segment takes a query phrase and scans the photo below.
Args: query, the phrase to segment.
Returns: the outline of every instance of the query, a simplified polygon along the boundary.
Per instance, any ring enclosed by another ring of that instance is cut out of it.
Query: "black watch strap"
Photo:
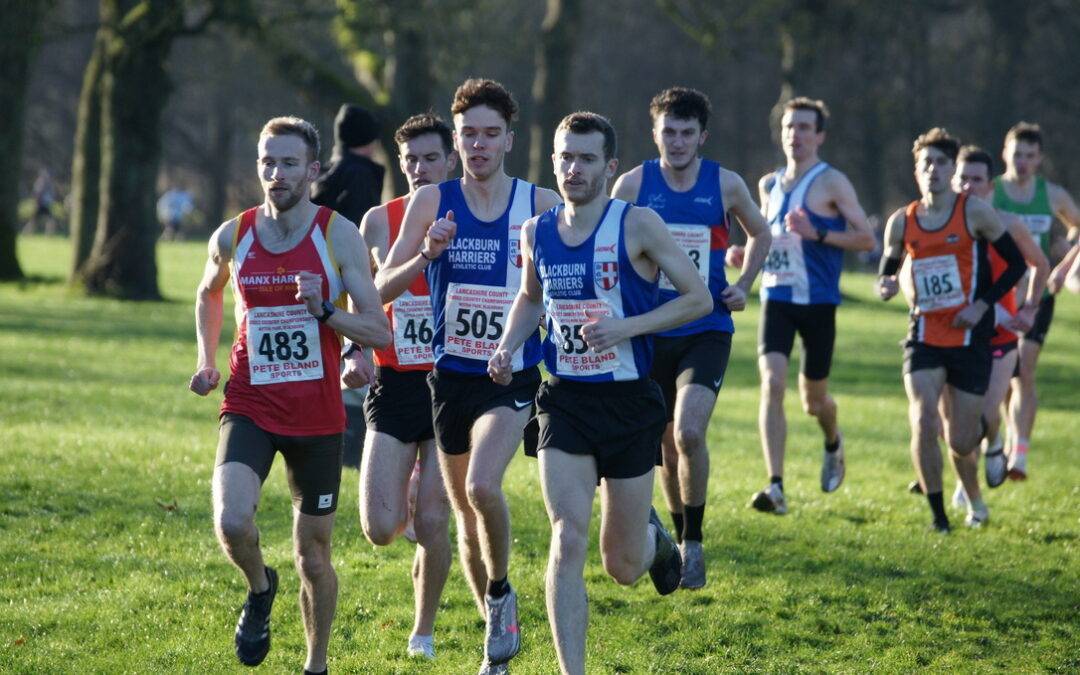
[[[321,305],[323,312],[321,316],[316,317],[320,323],[324,323],[335,313],[336,309],[332,303],[326,300],[324,300]]]
[[[350,342],[342,352],[341,354],[341,358],[348,358],[354,353],[360,350],[360,346],[354,342]]]

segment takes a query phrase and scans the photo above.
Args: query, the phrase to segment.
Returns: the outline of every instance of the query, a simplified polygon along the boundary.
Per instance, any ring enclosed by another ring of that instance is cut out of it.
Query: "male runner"
[[[513,354],[525,342],[546,309],[545,365],[553,378],[541,385],[537,399],[541,480],[552,531],[546,586],[547,610],[562,673],[584,675],[588,607],[583,574],[587,554],[592,505],[598,483],[601,490],[601,552],[605,570],[620,584],[631,585],[648,569],[658,592],[665,595],[679,588],[680,554],[651,507],[653,469],[667,421],[658,384],[649,379],[652,334],[706,315],[713,301],[689,258],[681,251],[656,213],[606,196],[606,187],[617,168],[615,131],[605,117],[581,111],[563,118],[555,133],[553,164],[564,203],[526,222],[521,243],[525,277],[498,348],[488,364],[492,380],[503,384],[511,382]],[[659,304],[657,271],[662,271],[678,291],[676,299]]]
[[[505,87],[491,80],[469,79],[456,90],[452,106],[455,147],[463,162],[463,178],[417,189],[410,200],[399,236],[377,277],[383,301],[399,297],[421,270],[429,283],[434,318],[433,355],[436,363],[428,380],[432,393],[435,434],[443,475],[457,520],[459,550],[465,572],[487,626],[484,667],[497,667],[512,658],[521,647],[515,594],[507,579],[510,543],[510,518],[502,487],[503,474],[520,441],[541,378],[537,366],[541,356],[538,328],[515,355],[511,383],[498,385],[487,377],[487,363],[502,335],[521,277],[520,235],[522,222],[560,202],[558,194],[506,175],[503,166],[504,156],[512,147],[514,137],[509,125],[517,113],[517,104]]]
[[[222,322],[223,290],[231,275],[234,289],[237,332],[230,356],[230,375],[221,409],[220,435],[213,481],[214,525],[224,552],[245,576],[249,590],[235,633],[236,654],[243,665],[259,665],[270,649],[269,613],[278,587],[278,574],[264,563],[254,518],[262,486],[278,450],[284,456],[293,497],[295,561],[301,580],[300,605],[307,638],[305,673],[325,672],[327,645],[336,605],[337,580],[331,561],[331,537],[340,481],[345,414],[339,384],[340,332],[361,345],[384,346],[391,338],[370,274],[366,248],[354,224],[308,199],[310,182],[318,175],[319,137],[313,125],[292,116],[268,120],[257,143],[259,174],[265,202],[222,224],[210,239],[208,261],[196,295],[198,362],[188,387],[205,397],[221,380],[215,363]],[[358,310],[354,314],[339,308],[346,293]]]
[[[782,515],[788,511],[783,489],[783,468],[787,430],[784,403],[788,363],[796,334],[802,339],[799,391],[804,412],[816,418],[825,438],[820,484],[826,493],[837,490],[845,477],[843,437],[837,423],[837,405],[827,389],[835,339],[835,314],[841,299],[839,284],[844,250],[869,251],[876,245],[873,233],[850,181],[844,174],[820,159],[817,152],[825,139],[829,112],[824,102],[799,96],[786,103],[781,121],[781,140],[787,166],[762,177],[758,185],[762,207],[774,239],[762,274],[758,361],[761,383],[759,426],[769,485],[752,497],[751,504],[757,510]]]
[[[1019,215],[1052,263],[1060,262],[1067,254],[1067,243],[1053,223],[1055,216],[1069,227],[1074,237],[1080,233],[1080,210],[1071,196],[1064,188],[1048,181],[1038,174],[1042,159],[1043,140],[1040,126],[1020,121],[1006,133],[1003,155],[1006,167],[1005,173],[994,180],[993,205],[1000,210]],[[1020,481],[1027,477],[1027,455],[1037,409],[1037,395],[1035,379],[1036,364],[1053,317],[1055,296],[1048,291],[1041,296],[1034,326],[1022,336],[1019,346],[1019,377],[1013,381],[1009,412],[1013,435],[1009,459],[1009,475]]]
[[[431,397],[425,380],[433,365],[431,348],[434,326],[427,284],[423,276],[418,274],[406,292],[386,306],[393,333],[393,345],[374,352],[375,377],[369,388],[365,406],[367,432],[360,474],[360,518],[365,535],[375,545],[388,545],[404,530],[409,516],[409,485],[415,462],[419,461],[419,479],[415,500],[413,527],[417,546],[413,567],[413,577],[416,612],[407,652],[412,656],[435,658],[433,630],[438,603],[449,571],[452,555],[448,533],[449,505],[438,466],[431,420]],[[381,264],[397,236],[411,195],[424,186],[443,182],[456,166],[451,129],[438,117],[430,113],[411,116],[395,133],[401,170],[408,180],[410,193],[368,211],[361,224],[361,233],[370,247],[375,268]]]
[[[886,225],[885,244],[877,287],[881,298],[887,301],[899,291],[897,273],[904,253],[912,259],[917,311],[913,313],[905,349],[903,373],[910,406],[912,460],[933,515],[933,529],[946,533],[951,529],[942,499],[942,463],[937,439],[942,420],[952,462],[969,495],[978,494],[976,449],[982,436],[981,414],[991,369],[990,341],[994,323],[994,306],[1020,278],[1025,264],[1021,253],[992,208],[983,201],[953,192],[950,185],[960,144],[943,129],[935,128],[918,137],[914,143],[915,175],[922,197],[891,215]],[[1004,272],[992,284],[986,248],[988,241],[1007,263]],[[938,402],[944,396],[945,420],[938,418]]]
[[[654,141],[661,156],[637,166],[619,178],[612,193],[615,198],[652,209],[665,221],[677,244],[689,255],[712,294],[714,305],[712,312],[692,322],[664,330],[655,338],[655,355],[651,375],[664,392],[669,424],[663,442],[662,486],[684,559],[682,587],[701,588],[705,583],[702,528],[710,464],[705,434],[727,366],[734,327],[730,312],[744,310],[747,295],[768,251],[771,235],[742,178],[698,154],[708,137],[707,124],[712,107],[703,92],[677,86],[661,92],[650,103]],[[729,214],[734,214],[749,237],[741,278],[729,286],[723,269],[729,238]],[[663,303],[679,295],[669,278],[660,276],[660,298]]]
[[[990,380],[984,401],[983,418],[986,432],[981,444],[987,485],[992,488],[1000,486],[1007,476],[1002,436],[1000,432],[1001,408],[1017,363],[1017,345],[1019,337],[1033,325],[1038,304],[1033,302],[1017,303],[1016,288],[1011,288],[995,306],[995,331],[990,341],[993,360]],[[953,180],[954,191],[989,201],[993,192],[993,162],[990,154],[975,145],[961,147]],[[1049,263],[1023,222],[1017,216],[999,211],[999,215],[1023,256],[1028,267],[1027,282],[1021,297],[1040,298],[1049,272]],[[966,525],[980,527],[989,516],[980,494],[968,495],[959,479],[953,495],[953,506],[967,509]],[[910,259],[905,259],[900,276],[901,286],[909,305],[915,309],[915,289],[910,270]],[[994,250],[989,250],[992,281],[996,279],[1006,267],[1005,262]],[[920,490],[917,479],[910,486],[915,492]]]

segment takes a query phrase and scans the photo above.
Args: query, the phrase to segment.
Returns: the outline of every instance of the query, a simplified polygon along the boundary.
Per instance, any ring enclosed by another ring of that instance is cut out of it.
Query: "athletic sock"
[[[500,598],[507,594],[510,588],[506,577],[501,578],[503,579],[497,580],[489,581],[487,591],[487,595],[493,598]]]
[[[328,668],[318,672],[310,671],[306,669],[303,670],[304,675],[328,675]]]
[[[1026,455],[1029,449],[1029,439],[1020,437],[1017,437],[1015,443],[1013,447],[1013,452],[1019,455]]]
[[[825,445],[825,451],[829,453],[834,453],[839,449],[841,441],[838,433],[836,440],[832,443],[826,442]]]
[[[770,483],[778,485],[779,489],[783,492],[783,480],[781,476],[770,476]]]
[[[702,542],[702,525],[705,508],[704,503],[699,506],[685,506],[685,528],[682,539],[698,542]]]
[[[682,543],[683,537],[684,521],[685,521],[683,513],[669,512],[674,526],[673,530],[677,543]]]
[[[933,515],[935,523],[947,526],[949,522],[945,510],[942,491],[931,493],[926,494]]]

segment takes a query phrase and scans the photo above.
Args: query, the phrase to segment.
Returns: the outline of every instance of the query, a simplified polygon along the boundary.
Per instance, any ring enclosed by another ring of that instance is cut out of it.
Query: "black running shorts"
[[[595,457],[599,478],[624,479],[642,476],[659,463],[661,441],[667,421],[663,397],[658,384],[649,379],[631,381],[590,383],[553,378],[541,384],[537,398],[537,419],[539,426],[538,450],[557,449],[574,455],[590,455]]]
[[[997,360],[1003,358],[1010,353],[1016,350],[1018,346],[1018,341],[1014,340],[1003,344],[991,345],[991,349],[992,359]]]
[[[807,380],[824,380],[830,373],[836,332],[835,325],[836,305],[823,303],[803,305],[787,302],[770,300],[763,303],[761,320],[759,324],[758,354],[780,353],[789,358],[793,347],[796,334],[801,337],[801,372]]]
[[[963,347],[937,347],[909,341],[905,344],[903,370],[904,375],[920,370],[943,368],[946,372],[946,382],[957,389],[980,397],[985,394],[990,380],[993,359],[990,346],[984,343]]]
[[[1040,345],[1044,344],[1047,335],[1053,318],[1055,305],[1055,295],[1045,295],[1040,301],[1038,309],[1036,313],[1033,326],[1023,337],[1024,340],[1030,340],[1036,342]]]
[[[308,436],[288,436],[271,433],[260,428],[249,417],[225,412],[220,419],[219,441],[215,466],[230,462],[239,462],[248,466],[264,481],[269,474],[276,451],[280,452],[285,460],[293,505],[302,513],[309,515],[328,515],[336,510],[341,477],[343,434]]]
[[[677,390],[689,384],[699,384],[717,394],[721,388],[730,356],[732,334],[719,331],[706,331],[690,335],[675,337],[654,337],[654,356],[650,376],[660,386],[664,399],[668,421],[673,421]]]
[[[370,384],[364,406],[365,418],[368,429],[387,434],[403,443],[420,443],[434,438],[431,395],[427,382],[428,371],[398,371],[391,368],[375,368],[375,378]]]
[[[515,373],[510,384],[505,386],[496,384],[488,375],[467,375],[435,368],[427,377],[432,399],[432,413],[435,436],[439,448],[445,453],[455,455],[470,452],[470,435],[474,422],[485,413],[500,407],[507,407],[517,410],[531,409],[541,380],[539,369],[535,366]]]

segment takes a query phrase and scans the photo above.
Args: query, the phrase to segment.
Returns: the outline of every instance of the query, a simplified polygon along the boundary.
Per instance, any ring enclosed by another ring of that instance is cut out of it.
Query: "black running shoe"
[[[678,547],[661,522],[654,508],[650,512],[650,522],[654,525],[656,533],[655,537],[656,551],[654,559],[649,569],[649,574],[657,592],[661,595],[670,594],[679,588],[682,576],[682,562]]]
[[[931,522],[930,530],[932,533],[945,534],[951,534],[951,524],[947,521],[941,521],[935,520]]]
[[[908,492],[915,494],[923,494],[922,488],[920,483],[918,479],[915,479],[908,484]]]
[[[238,621],[235,636],[235,648],[237,657],[242,664],[253,667],[258,665],[264,660],[270,649],[270,618],[272,605],[277,592],[278,578],[275,570],[267,566],[265,570],[269,585],[267,592],[257,594],[249,592]]]

